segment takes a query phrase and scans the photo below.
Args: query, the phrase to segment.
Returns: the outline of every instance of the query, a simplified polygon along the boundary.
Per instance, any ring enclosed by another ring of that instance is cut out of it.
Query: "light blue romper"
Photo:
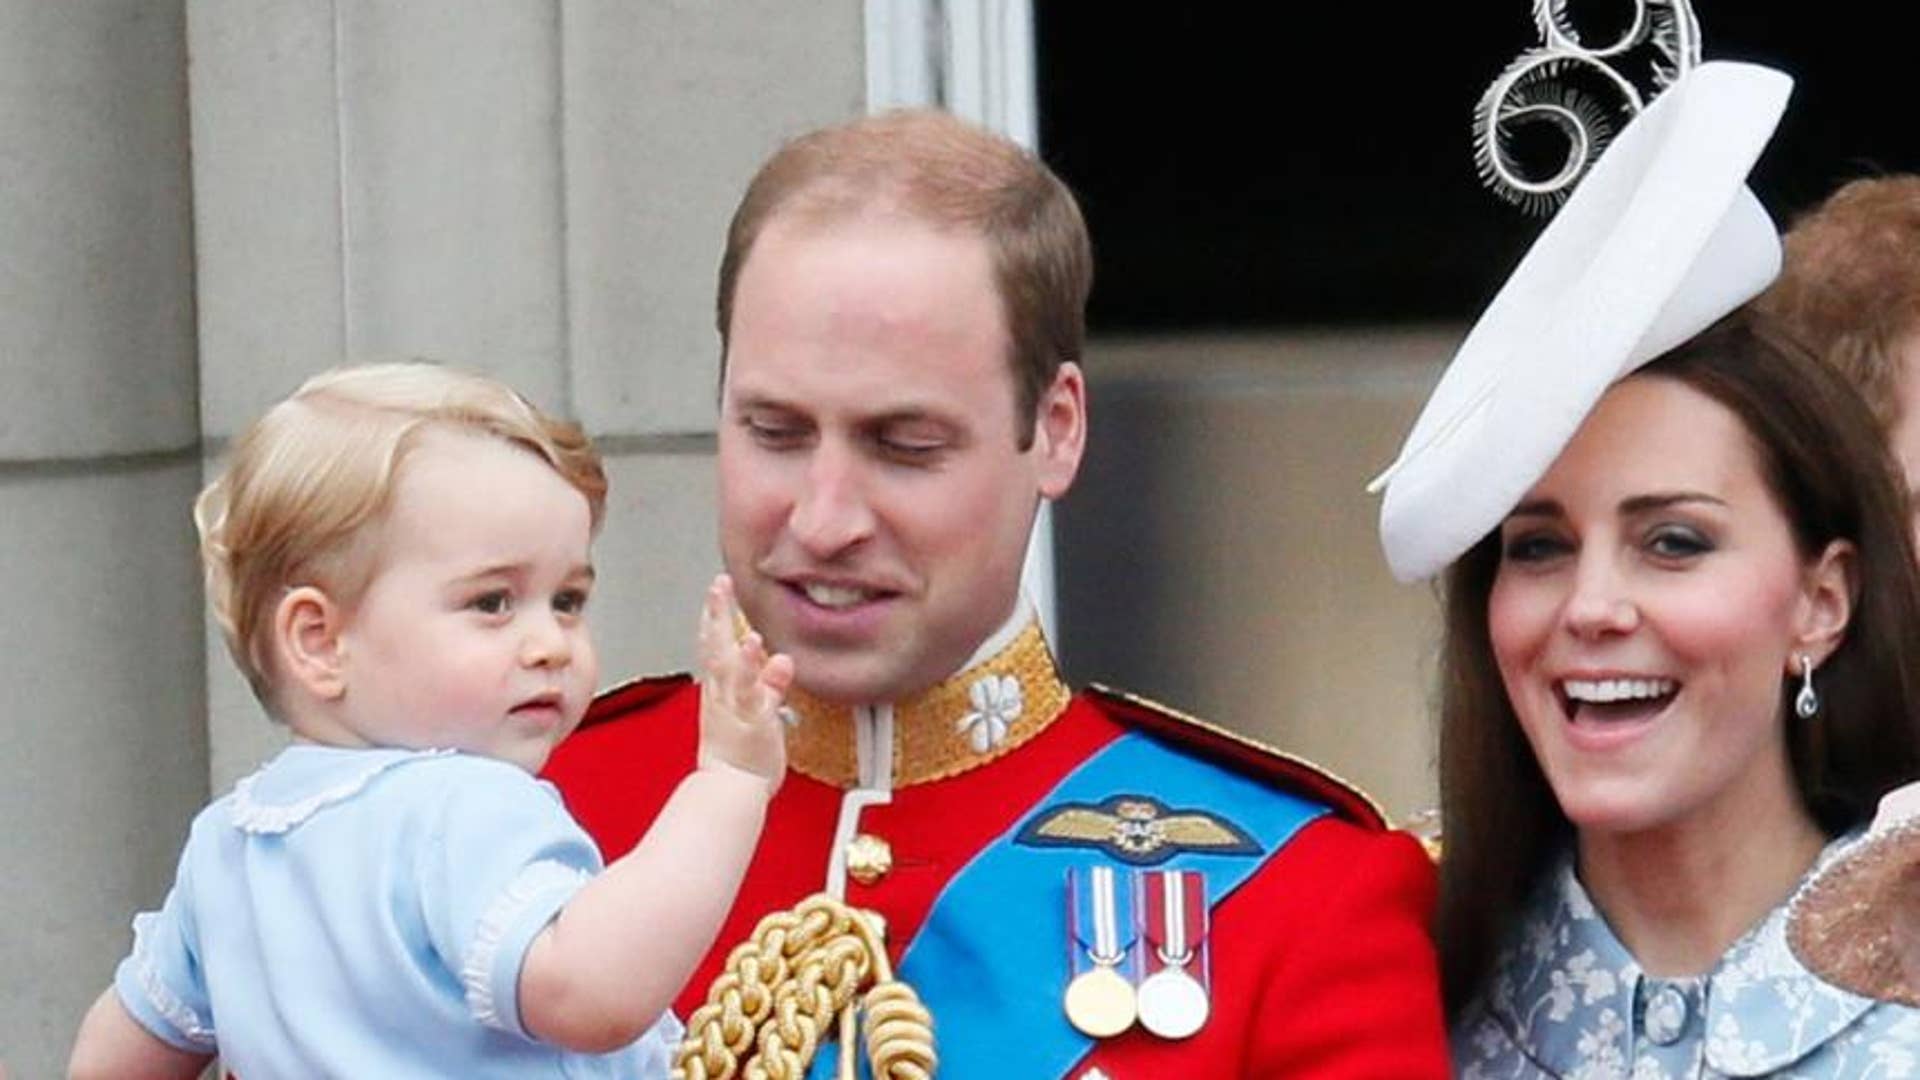
[[[135,917],[135,948],[116,970],[115,991],[133,1017],[157,1037],[181,1049],[220,1054],[223,1065],[246,1080],[317,1077],[663,1077],[682,1028],[669,1012],[636,1044],[604,1056],[573,1053],[532,1039],[521,1025],[517,976],[532,940],[603,863],[592,841],[567,814],[555,789],[513,765],[465,753],[291,746],[195,818],[174,886],[160,910]]]

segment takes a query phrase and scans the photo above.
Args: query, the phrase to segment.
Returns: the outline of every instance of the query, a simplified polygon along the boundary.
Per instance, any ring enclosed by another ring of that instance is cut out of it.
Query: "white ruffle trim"
[[[264,768],[240,780],[233,789],[231,809],[232,824],[244,832],[256,834],[282,834],[304,822],[319,810],[357,795],[376,776],[398,765],[425,758],[443,756],[457,752],[451,749],[429,749],[398,756],[385,756],[362,771],[336,784],[289,804],[271,804],[254,800],[252,793],[254,782],[265,772]]]
[[[573,888],[593,875],[586,871],[555,860],[540,860],[527,865],[485,911],[463,959],[460,976],[470,1014],[482,1025],[512,1034],[524,1034],[516,1016],[510,1019],[501,1015],[493,984],[493,969],[506,934],[518,921],[523,911],[537,899],[557,888]]]
[[[133,962],[136,979],[149,1002],[194,1048],[212,1052],[217,1050],[216,1034],[209,1022],[179,999],[161,978],[150,957],[147,936],[150,927],[159,917],[158,913],[148,912],[136,915],[132,923],[135,939]]]

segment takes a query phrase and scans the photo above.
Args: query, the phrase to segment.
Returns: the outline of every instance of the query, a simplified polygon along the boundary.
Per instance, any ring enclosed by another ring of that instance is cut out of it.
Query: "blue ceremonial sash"
[[[1060,1076],[1088,1053],[1095,1041],[1069,1025],[1062,1007],[1070,935],[1065,912],[1066,868],[1116,863],[1093,847],[1026,846],[1013,841],[1028,822],[1064,802],[1096,803],[1116,795],[1149,795],[1175,811],[1200,809],[1236,823],[1261,846],[1256,854],[1181,852],[1155,868],[1200,870],[1205,873],[1209,907],[1216,906],[1309,822],[1327,813],[1327,808],[1172,749],[1150,736],[1130,731],[1081,764],[1009,830],[979,852],[943,889],[895,973],[915,988],[934,1016],[941,1073],[956,1077]],[[830,1080],[837,1066],[838,1044],[822,1045],[808,1074],[814,1080]]]

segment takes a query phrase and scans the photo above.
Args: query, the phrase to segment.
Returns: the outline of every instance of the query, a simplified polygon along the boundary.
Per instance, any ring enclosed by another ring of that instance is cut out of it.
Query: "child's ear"
[[[283,678],[300,687],[313,699],[334,702],[345,695],[346,685],[342,634],[346,612],[320,588],[306,585],[290,589],[275,608],[273,620],[273,640]]]

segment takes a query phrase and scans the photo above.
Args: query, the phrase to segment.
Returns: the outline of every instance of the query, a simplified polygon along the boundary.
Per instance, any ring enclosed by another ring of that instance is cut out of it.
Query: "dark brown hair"
[[[1850,540],[1857,552],[1858,585],[1845,638],[1821,669],[1822,707],[1814,719],[1787,723],[1789,752],[1798,791],[1816,822],[1831,836],[1866,820],[1881,795],[1920,773],[1920,571],[1916,568],[1904,494],[1885,444],[1863,401],[1847,383],[1759,315],[1745,308],[1645,367],[1633,377],[1674,379],[1712,398],[1738,416],[1752,440],[1764,481],[1789,522],[1801,553],[1812,559],[1834,539]],[[1501,557],[1497,530],[1455,563],[1445,574],[1439,769],[1445,846],[1437,929],[1447,1010],[1453,1016],[1479,991],[1509,926],[1571,829],[1524,737],[1498,672],[1489,636],[1488,602]]]
[[[1886,431],[1900,422],[1899,388],[1905,375],[1902,348],[1920,328],[1920,176],[1902,175],[1854,180],[1838,189],[1819,207],[1798,219],[1784,240],[1785,257],[1782,275],[1757,303],[1797,339],[1854,383]]]
[[[987,242],[1010,342],[1009,368],[1014,378],[1022,450],[1031,443],[1038,397],[1052,382],[1062,362],[1080,362],[1085,338],[1085,307],[1093,276],[1090,243],[1081,213],[1070,191],[1041,161],[1009,139],[933,110],[897,110],[810,132],[786,143],[756,173],[733,216],[719,273],[716,308],[724,371],[737,280],[760,234],[777,217],[797,214],[810,222],[829,223],[875,209],[895,209],[938,228],[974,230]]]

